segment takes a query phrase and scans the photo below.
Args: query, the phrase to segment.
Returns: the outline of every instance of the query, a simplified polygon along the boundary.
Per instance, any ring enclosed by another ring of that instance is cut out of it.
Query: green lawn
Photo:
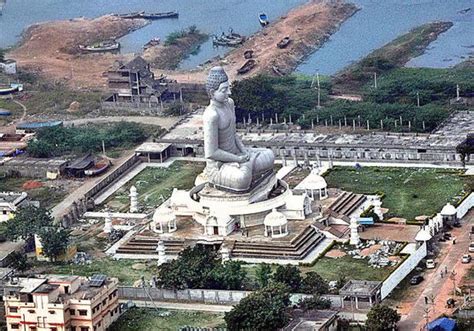
[[[456,203],[466,190],[470,190],[467,184],[469,176],[462,176],[463,170],[416,168],[394,168],[364,167],[359,170],[349,167],[334,167],[325,177],[329,187],[338,188],[357,193],[372,193],[381,192],[385,193],[382,207],[389,209],[389,217],[397,216],[411,220],[420,215],[431,215],[439,211],[448,202]]]
[[[65,190],[57,187],[47,186],[47,180],[26,178],[4,177],[0,177],[0,191],[8,191],[21,192],[25,190],[21,187],[25,182],[29,180],[33,180],[41,182],[45,184],[44,186],[38,188],[32,189],[26,191],[28,195],[29,199],[39,201],[41,206],[49,209],[53,207],[58,203],[63,200],[67,193]]]
[[[118,190],[106,203],[109,207],[115,210],[126,210],[129,206],[129,191],[131,186],[135,185],[139,195],[139,203],[146,208],[153,208],[162,203],[162,199],[170,198],[173,188],[184,189],[192,189],[196,176],[202,172],[204,168],[204,163],[200,162],[193,162],[177,161],[167,168],[155,168],[149,167],[141,172],[125,185]]]
[[[322,257],[312,267],[300,267],[300,270],[305,273],[311,271],[315,271],[325,279],[329,281],[337,281],[341,276],[345,276],[347,279],[377,281],[383,281],[394,269],[394,267],[376,268],[369,267],[368,264],[367,259],[355,259],[347,255],[336,259],[337,258]]]
[[[91,264],[85,265],[63,264],[49,263],[41,262],[35,270],[36,273],[66,274],[72,274],[80,276],[91,276],[98,273],[105,274],[113,277],[117,277],[122,285],[132,285],[135,281],[140,280],[143,275],[147,281],[157,272],[156,261],[151,261],[147,264],[145,261],[129,260],[113,260],[109,258],[102,258],[100,259],[94,259]],[[146,268],[142,270],[136,270],[132,268],[133,264],[141,263],[146,265]]]
[[[138,308],[133,308],[120,317],[110,328],[110,331],[131,331],[158,330],[163,331],[167,330],[171,331],[175,331],[184,326],[189,326],[203,328],[210,328],[225,327],[225,323],[223,319],[223,314],[215,314],[206,312],[184,311],[161,310]]]

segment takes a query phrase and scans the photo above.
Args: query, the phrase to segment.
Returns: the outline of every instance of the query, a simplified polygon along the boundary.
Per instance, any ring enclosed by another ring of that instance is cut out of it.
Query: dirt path
[[[68,126],[75,125],[83,125],[89,123],[95,123],[93,124],[103,123],[118,122],[122,121],[139,123],[143,124],[158,125],[166,129],[168,129],[179,121],[180,117],[169,117],[147,116],[103,116],[105,117],[86,118],[64,121],[64,125]]]
[[[26,116],[27,111],[27,107],[23,104],[20,102],[16,100],[12,100],[12,101],[20,106],[23,110],[23,112],[21,118],[17,121],[20,122],[24,121],[24,120]]]

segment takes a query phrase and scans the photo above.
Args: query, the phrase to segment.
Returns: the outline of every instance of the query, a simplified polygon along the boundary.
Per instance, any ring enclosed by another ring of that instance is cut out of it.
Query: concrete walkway
[[[171,309],[179,310],[202,311],[208,312],[221,313],[228,312],[232,310],[233,306],[227,305],[218,305],[195,303],[187,303],[165,302],[159,302],[155,301],[153,302],[149,301],[137,300],[119,300],[120,303],[127,303],[131,301],[138,307],[150,308]]]
[[[429,310],[428,315],[430,321],[436,317],[444,313],[451,313],[451,310],[446,308],[446,300],[453,296],[453,282],[449,275],[455,270],[456,276],[457,283],[467,272],[471,264],[461,264],[461,259],[462,255],[467,253],[470,241],[469,236],[470,227],[474,219],[474,211],[471,211],[462,221],[463,224],[462,228],[454,228],[451,232],[456,239],[456,244],[449,243],[447,248],[447,253],[441,261],[437,261],[437,266],[434,272],[430,273],[420,285],[425,287],[412,307],[408,315],[402,316],[399,326],[399,330],[422,330],[426,322],[425,316],[427,308]],[[425,305],[425,297],[433,298],[434,304]],[[441,278],[441,270],[443,274],[446,267],[448,271],[448,276],[444,275]],[[455,300],[462,300],[462,298],[458,298]]]

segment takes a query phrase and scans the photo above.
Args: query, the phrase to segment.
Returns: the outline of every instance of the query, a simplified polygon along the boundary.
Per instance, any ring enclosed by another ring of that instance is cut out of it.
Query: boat
[[[253,69],[256,65],[257,64],[256,60],[252,59],[248,59],[243,66],[237,70],[237,73],[240,74],[244,74],[248,72]]]
[[[289,36],[287,36],[277,43],[277,47],[281,49],[285,48],[290,44],[291,40]]]
[[[0,95],[6,95],[14,93],[19,91],[19,87],[18,84],[12,84],[8,85],[0,85]]]
[[[105,52],[119,50],[120,48],[120,43],[116,41],[112,40],[101,42],[86,46],[81,45],[78,47],[82,50],[90,52]]]
[[[158,19],[169,18],[177,18],[179,17],[179,13],[174,11],[169,11],[171,12],[155,13],[146,13],[144,12],[142,13],[140,18],[152,20]]]
[[[464,9],[463,9],[457,12],[460,14],[465,14],[471,11],[471,8],[469,7]]]
[[[144,11],[140,11],[142,12],[134,12],[126,14],[116,14],[115,16],[126,19],[147,19],[152,20],[168,18],[177,18],[179,17],[179,13],[175,11],[166,12],[158,13],[147,13]]]
[[[251,59],[253,56],[253,52],[255,51],[251,50],[247,50],[245,51],[244,52],[244,58],[247,59]]]
[[[145,50],[151,47],[153,47],[159,45],[160,41],[160,38],[158,37],[156,37],[152,39],[143,46],[143,47]]]
[[[213,43],[214,45],[223,46],[228,46],[235,47],[241,44],[245,41],[245,36],[243,36],[237,33],[233,32],[233,31],[232,27],[231,29],[230,27],[228,35],[223,32],[220,36],[214,36],[213,39]]]
[[[85,170],[84,173],[87,176],[95,176],[100,174],[104,172],[108,169],[111,164],[110,160],[102,159],[98,161],[97,161],[92,168]]]
[[[273,65],[272,68],[273,72],[277,75],[279,76],[283,76],[286,74],[280,70],[277,66]]]
[[[10,116],[12,113],[10,111],[2,109],[0,109],[0,116]]]
[[[259,17],[259,21],[262,26],[265,26],[269,24],[269,21],[267,15],[264,13],[260,13],[258,17]]]

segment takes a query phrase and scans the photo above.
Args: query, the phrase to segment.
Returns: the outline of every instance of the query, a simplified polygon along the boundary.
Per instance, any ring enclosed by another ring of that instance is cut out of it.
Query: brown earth
[[[106,82],[103,73],[117,60],[125,60],[130,57],[109,53],[81,54],[78,48],[79,45],[85,45],[104,40],[117,38],[126,34],[147,24],[146,20],[128,20],[109,15],[93,19],[76,19],[65,21],[48,22],[31,26],[25,31],[21,45],[7,55],[18,62],[19,67],[25,70],[39,73],[45,77],[53,80],[70,82],[72,87],[104,87]]]
[[[310,53],[319,47],[339,28],[340,24],[356,12],[357,8],[352,4],[348,4],[338,0],[330,3],[320,0],[312,0],[306,4],[294,9],[252,36],[239,48],[231,51],[224,59],[211,61],[206,67],[199,70],[183,71],[173,71],[155,70],[159,74],[164,73],[169,77],[182,82],[202,83],[205,79],[208,68],[218,63],[225,66],[232,80],[254,75],[263,72],[272,72],[272,66],[276,66],[285,73],[289,73]],[[105,16],[94,19],[79,19],[42,23],[31,27],[26,31],[21,45],[7,55],[17,60],[20,68],[40,73],[47,78],[67,82],[74,88],[103,88],[106,84],[105,72],[118,60],[125,61],[131,59],[132,55],[107,54],[81,54],[76,51],[78,45],[119,37],[146,24],[145,20],[126,20],[111,16]],[[249,74],[236,76],[236,70],[246,63],[242,53],[248,49],[253,49],[257,65]],[[280,49],[275,45],[285,36],[290,36],[292,41],[286,49]],[[159,57],[161,52],[154,52],[153,56]],[[166,47],[160,47],[162,52],[166,52]]]

